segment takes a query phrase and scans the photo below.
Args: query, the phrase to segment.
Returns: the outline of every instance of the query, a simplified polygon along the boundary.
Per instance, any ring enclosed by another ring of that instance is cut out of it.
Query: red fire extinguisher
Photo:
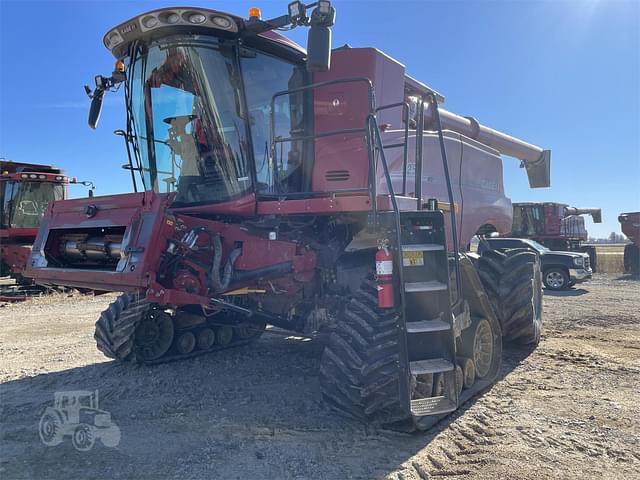
[[[375,257],[376,263],[377,288],[378,294],[378,308],[393,308],[395,305],[393,281],[393,258],[389,250],[387,242],[379,242],[378,249]]]

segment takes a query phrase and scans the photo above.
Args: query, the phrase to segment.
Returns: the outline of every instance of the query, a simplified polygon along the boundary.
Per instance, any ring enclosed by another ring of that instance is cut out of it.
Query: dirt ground
[[[177,478],[186,479],[219,478],[425,479],[434,477],[539,479],[640,478],[640,281],[617,275],[596,275],[594,280],[568,292],[545,295],[545,329],[540,346],[533,353],[507,348],[501,380],[490,391],[470,402],[426,433],[408,434],[376,429],[343,419],[326,408],[321,400],[317,374],[322,341],[266,334],[256,344],[172,364],[150,367],[136,367],[113,364],[94,349],[93,322],[114,296],[90,297],[58,295],[0,307],[0,478],[95,478]],[[59,446],[47,447],[39,440],[38,423],[45,408],[52,405],[54,392],[98,389],[101,408],[110,412],[122,435],[119,445],[110,449],[97,442],[88,453],[75,450],[67,436]]]

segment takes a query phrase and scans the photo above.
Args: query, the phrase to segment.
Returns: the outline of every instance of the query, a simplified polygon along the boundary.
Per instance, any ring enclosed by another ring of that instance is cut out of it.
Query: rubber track
[[[398,322],[399,316],[397,310],[377,309],[377,292],[375,280],[370,275],[346,306],[336,329],[331,335],[322,355],[320,369],[320,381],[323,397],[333,408],[349,416],[363,421],[375,423],[388,423],[405,419],[407,415],[400,406],[399,391],[399,367]]]
[[[137,357],[135,349],[134,339],[135,329],[146,313],[154,309],[153,305],[144,299],[139,299],[134,294],[124,293],[111,303],[107,309],[102,312],[97,322],[94,337],[96,341],[98,350],[108,357],[123,362],[140,363],[146,365],[156,365],[191,358],[213,352],[236,347],[250,343],[260,337],[261,333],[246,339],[235,339],[229,344],[224,346],[216,345],[207,350],[195,350],[188,354],[171,354],[173,348],[169,349],[170,354],[149,362]]]
[[[512,249],[503,253],[492,250],[485,251],[478,261],[478,272],[494,310],[501,324],[505,340],[525,344],[538,343],[542,324],[542,311],[535,315],[534,300],[542,295],[541,288],[541,280],[540,261],[536,253],[523,249]]]

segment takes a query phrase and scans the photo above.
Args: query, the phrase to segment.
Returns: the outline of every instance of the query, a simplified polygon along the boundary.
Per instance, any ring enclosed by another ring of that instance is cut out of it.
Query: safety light
[[[317,8],[320,14],[326,15],[330,13],[331,9],[331,2],[328,0],[319,0],[318,3]]]
[[[151,15],[144,17],[141,21],[142,25],[146,28],[150,29],[158,25],[159,21],[155,16]]]
[[[234,33],[238,32],[239,28],[235,20],[231,17],[213,10],[189,8],[171,8],[169,9],[161,9],[145,13],[111,29],[104,37],[104,44],[113,53],[116,58],[122,58],[128,54],[127,45],[145,36],[151,31],[168,27],[191,27],[196,26],[209,29],[219,29]],[[260,10],[256,8],[250,11],[251,15],[256,15],[255,20],[259,20]],[[124,71],[118,71],[121,75]]]
[[[121,60],[117,60],[115,64],[115,70],[122,73],[123,72],[125,71],[125,65],[123,61]]]
[[[257,7],[251,7],[249,10],[249,17],[252,19],[261,19],[261,10]]]
[[[180,19],[180,15],[178,13],[174,12],[165,12],[162,16],[161,14],[160,20],[168,24],[173,24],[177,23]]]
[[[213,16],[212,19],[213,24],[221,28],[226,29],[230,28],[232,25],[231,20],[225,17],[217,16]]]
[[[206,16],[200,13],[197,13],[189,15],[188,20],[191,23],[196,24],[200,24],[205,22],[206,20]]]
[[[37,177],[40,179],[46,179],[47,177],[48,176],[42,174]]]
[[[55,179],[57,181],[63,181],[64,177],[62,176],[56,176]]]
[[[35,174],[31,174],[30,173],[29,178],[34,179],[38,178],[37,177],[37,175]]]
[[[23,174],[22,173],[21,178],[25,178],[25,179],[29,177],[28,174]]]
[[[295,2],[291,2],[288,6],[288,12],[290,19],[296,19],[301,16],[302,12],[304,11],[304,7],[301,1],[293,1]]]

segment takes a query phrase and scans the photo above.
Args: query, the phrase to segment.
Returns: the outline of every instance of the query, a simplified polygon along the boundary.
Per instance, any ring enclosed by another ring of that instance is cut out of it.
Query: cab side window
[[[272,107],[272,99],[276,93],[303,87],[305,80],[305,72],[303,66],[262,53],[250,51],[242,55],[241,61],[248,107],[257,180],[257,193],[274,194],[305,191],[303,156],[305,144],[303,137],[305,133],[305,92],[298,92],[276,97]],[[272,135],[276,142],[271,145]]]

